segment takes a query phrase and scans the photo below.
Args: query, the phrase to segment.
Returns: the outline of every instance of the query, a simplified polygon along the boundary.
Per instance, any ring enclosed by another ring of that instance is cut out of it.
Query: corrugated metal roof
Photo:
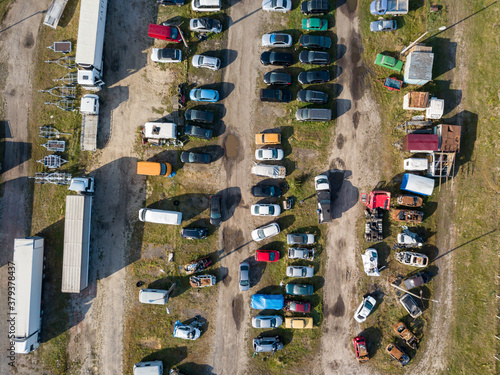
[[[434,134],[407,134],[403,141],[403,151],[439,151],[439,139],[438,135]]]
[[[405,70],[405,80],[424,80],[428,81],[432,80],[432,71],[434,55],[432,52],[413,52],[409,54],[407,62],[407,67]]]
[[[76,55],[75,60],[77,64],[84,65],[91,65],[100,68],[102,60],[102,50],[104,38],[104,34],[107,6],[107,0],[82,0],[80,8],[79,27],[77,41]]]
[[[66,209],[64,239],[63,269],[62,276],[62,292],[77,293],[84,289],[88,286],[88,271],[90,240],[90,225],[92,197],[80,195],[68,195],[66,198]]]
[[[460,150],[461,130],[461,126],[455,125],[451,125],[443,124],[437,126],[437,131],[440,138],[440,151],[449,152],[459,152]]]

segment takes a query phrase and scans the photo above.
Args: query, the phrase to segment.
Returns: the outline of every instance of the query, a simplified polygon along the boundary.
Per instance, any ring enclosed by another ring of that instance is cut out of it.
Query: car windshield
[[[306,276],[307,272],[308,271],[304,268],[300,270],[300,271],[302,275],[302,276]]]
[[[270,252],[272,253],[269,253],[269,259],[270,261],[274,261],[276,257],[274,252]]]
[[[170,35],[171,38],[173,39],[177,39],[178,35],[178,31],[176,27],[171,27],[170,30],[171,30]]]
[[[273,158],[277,158],[278,154],[277,150],[273,150],[271,151],[272,155]]]
[[[249,281],[247,280],[242,280],[241,282],[240,280],[240,285],[243,286],[247,286],[249,285]]]
[[[370,310],[374,307],[373,306],[369,301],[365,301],[365,308],[368,308],[366,309]]]
[[[273,215],[274,213],[274,208],[273,206],[269,206],[268,209],[270,215]]]
[[[261,238],[261,239],[265,238],[265,234],[264,230],[260,229],[259,229],[257,233],[259,238]]]
[[[320,179],[316,182],[319,184],[328,183],[328,180],[326,179]]]

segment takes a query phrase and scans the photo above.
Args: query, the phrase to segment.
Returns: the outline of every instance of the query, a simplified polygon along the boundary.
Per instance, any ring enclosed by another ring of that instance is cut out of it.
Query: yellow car
[[[286,318],[285,319],[285,328],[302,329],[312,329],[313,327],[313,318],[309,317],[305,317],[301,318],[297,317],[288,317]]]

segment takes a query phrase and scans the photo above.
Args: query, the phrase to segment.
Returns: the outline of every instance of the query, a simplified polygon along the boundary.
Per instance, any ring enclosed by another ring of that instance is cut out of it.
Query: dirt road
[[[345,50],[345,54],[337,63],[343,70],[337,80],[344,88],[336,103],[338,116],[335,137],[330,158],[330,169],[345,170],[345,176],[351,176],[349,180],[345,180],[334,205],[335,216],[343,215],[329,227],[327,246],[328,259],[325,274],[324,313],[322,344],[322,366],[324,374],[374,374],[373,369],[359,366],[352,352],[351,338],[362,331],[362,326],[353,320],[354,311],[358,305],[356,285],[361,272],[360,259],[356,251],[358,238],[355,224],[362,214],[362,206],[356,205],[350,209],[359,198],[359,190],[372,189],[379,180],[379,167],[377,163],[377,143],[381,141],[380,122],[376,103],[363,79],[366,71],[361,60],[362,47],[359,32],[359,22],[354,2],[343,3],[336,12],[336,27],[338,38],[338,54]],[[373,157],[362,150],[371,150]]]
[[[239,293],[238,282],[238,264],[248,257],[255,244],[245,245],[251,240],[252,220],[249,220],[250,194],[251,142],[253,138],[253,124],[251,116],[252,106],[250,105],[255,98],[256,78],[259,67],[259,41],[258,30],[259,18],[262,13],[260,9],[261,3],[255,2],[233,1],[230,10],[232,22],[228,31],[228,51],[235,50],[238,54],[234,62],[227,67],[223,74],[223,82],[233,90],[223,102],[227,111],[224,121],[227,127],[224,144],[226,150],[225,167],[225,192],[223,196],[226,207],[226,216],[234,210],[234,215],[222,224],[220,231],[222,253],[221,268],[229,274],[220,289],[215,326],[216,326],[216,338],[212,361],[213,371],[217,375],[232,374],[246,374],[247,361],[247,347],[249,338],[246,334],[249,320],[249,293]],[[242,41],[251,41],[242,48]]]
[[[32,62],[37,45],[38,33],[44,11],[49,3],[45,0],[33,3],[28,7],[24,1],[18,1],[14,2],[6,17],[0,26],[0,62],[5,75],[5,86],[3,98],[5,106],[5,117],[1,119],[6,125],[5,155],[0,188],[3,192],[0,207],[0,268],[0,295],[1,307],[0,332],[2,332],[0,339],[0,374],[6,374],[10,372],[6,356],[8,346],[6,310],[7,306],[7,262],[12,260],[12,253],[14,238],[19,237],[29,236],[31,228],[31,191],[28,177],[28,164],[31,157],[31,146],[28,142],[28,119],[32,88],[31,80],[33,69]],[[21,360],[18,355],[17,361]]]

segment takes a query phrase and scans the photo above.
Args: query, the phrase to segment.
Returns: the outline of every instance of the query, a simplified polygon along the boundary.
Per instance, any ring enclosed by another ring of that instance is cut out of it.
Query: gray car
[[[332,113],[331,109],[313,108],[301,108],[296,111],[295,117],[297,121],[303,121],[323,121],[321,122],[331,121],[332,117]]]
[[[304,277],[308,278],[313,277],[314,273],[314,269],[313,267],[301,266],[288,266],[286,270],[286,275],[289,277]]]
[[[265,328],[270,329],[279,327],[283,322],[282,318],[280,316],[276,315],[259,315],[257,316],[252,318],[252,327],[257,328]]]
[[[422,314],[422,311],[411,295],[407,294],[404,294],[402,298],[401,297],[400,302],[412,318],[416,318]]]
[[[315,242],[315,238],[313,234],[297,233],[292,233],[287,235],[287,243],[290,245],[296,244],[303,245],[307,245],[312,244]]]
[[[239,266],[239,290],[241,291],[245,291],[249,290],[250,286],[249,269],[250,268],[249,263],[245,262],[241,262]]]
[[[274,352],[278,350],[282,350],[284,347],[280,337],[281,336],[267,337],[258,336],[258,337],[253,339],[253,348],[256,353],[267,352]]]
[[[382,20],[378,21],[374,21],[370,23],[370,31],[374,32],[387,31],[393,31],[397,29],[397,24],[395,20]]]

